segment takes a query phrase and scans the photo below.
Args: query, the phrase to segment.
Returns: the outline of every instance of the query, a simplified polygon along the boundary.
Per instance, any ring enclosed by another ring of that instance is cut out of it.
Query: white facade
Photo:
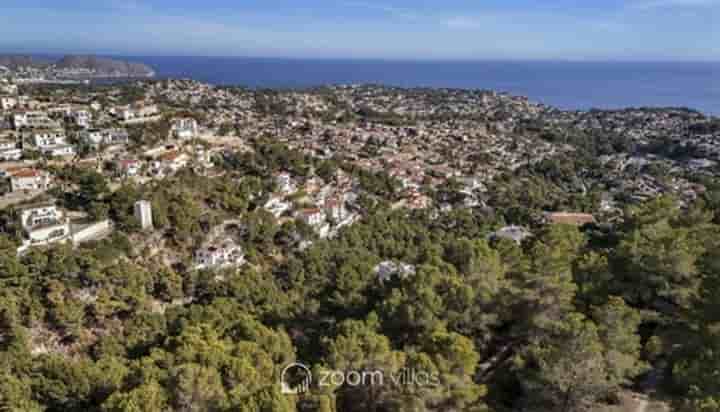
[[[124,129],[91,129],[80,132],[79,137],[86,143],[94,146],[98,146],[102,144],[106,145],[127,144],[129,140],[128,132]]]
[[[33,207],[29,207],[21,211],[21,222],[23,229],[31,229],[38,226],[45,225],[61,220],[63,216],[59,209],[54,205],[49,204],[45,205],[38,205]]]
[[[8,96],[4,96],[0,97],[0,109],[5,110],[9,110],[13,109],[18,106],[18,102],[17,98]]]
[[[204,269],[229,267],[242,265],[245,261],[245,257],[242,248],[230,240],[228,240],[219,245],[200,249],[194,254],[195,269],[200,270]]]
[[[319,226],[325,223],[325,216],[320,209],[306,209],[298,212],[297,217],[298,218],[303,221],[307,224],[313,227]]]
[[[507,239],[512,241],[517,244],[521,244],[523,240],[533,235],[532,233],[524,227],[516,226],[506,226],[488,235],[488,239],[492,240],[497,239]]]
[[[70,116],[74,123],[79,127],[86,128],[90,127],[90,122],[91,124],[92,117],[90,112],[86,110],[79,110],[72,112]]]
[[[330,233],[330,226],[326,220],[325,214],[319,209],[306,209],[300,211],[296,213],[296,217],[307,224],[312,227],[317,234],[322,238],[327,237]]]
[[[20,160],[22,157],[22,150],[18,148],[7,148],[5,149],[0,149],[0,160],[5,161],[13,161]]]
[[[153,117],[159,114],[158,106],[153,104],[151,105],[138,105],[120,110],[119,114],[122,120],[125,121],[141,120],[149,117]]]
[[[43,155],[44,154],[47,156],[53,157],[74,156],[76,153],[74,146],[66,144],[57,145],[42,148]]]
[[[181,118],[173,120],[171,127],[171,132],[174,137],[180,139],[191,139],[196,137],[198,132],[198,125],[196,120],[192,118]]]
[[[31,133],[33,145],[42,150],[48,148],[60,145],[64,145],[67,144],[66,137],[64,130],[44,130]]]
[[[283,201],[280,197],[274,197],[269,199],[267,203],[264,205],[264,209],[271,213],[277,218],[281,217],[284,213],[291,209],[292,205],[288,202]]]
[[[71,234],[69,219],[66,218],[63,212],[53,205],[47,204],[27,208],[21,211],[21,224],[27,236],[26,245],[39,245],[66,240]]]
[[[14,172],[10,175],[11,185],[11,189],[14,193],[15,191],[30,190],[34,191],[41,190],[47,190],[50,185],[50,175],[46,172],[33,169],[24,169]]]
[[[150,229],[153,227],[152,211],[152,204],[148,201],[139,201],[135,203],[134,210],[134,214],[140,223],[140,225],[143,230]]]
[[[119,176],[124,177],[131,177],[136,176],[140,173],[141,169],[141,165],[140,161],[136,160],[118,160],[115,164],[116,169]]]
[[[375,266],[374,271],[378,278],[382,282],[389,281],[394,275],[402,279],[406,278],[415,274],[416,270],[415,266],[401,262],[397,263],[392,261],[384,261]]]
[[[8,140],[0,140],[0,151],[7,150],[15,149],[18,145],[14,142],[16,141]]]
[[[156,171],[156,173],[160,175],[164,173],[166,170],[172,173],[176,172],[181,169],[188,165],[190,159],[188,155],[184,153],[181,153],[176,151],[172,151],[165,154],[161,156],[159,160],[154,162],[152,166]]]
[[[0,84],[0,93],[8,94],[13,95],[18,94],[19,90],[18,91],[18,86],[14,84]]]
[[[326,213],[329,218],[336,222],[341,222],[349,217],[349,213],[345,207],[344,202],[338,199],[331,199],[326,202],[325,207]]]
[[[47,113],[36,111],[28,111],[26,112],[15,113],[12,118],[14,127],[17,129],[24,128],[44,128],[49,129],[59,127],[59,124],[48,117]]]
[[[275,176],[275,182],[278,188],[281,193],[286,195],[294,193],[298,190],[292,179],[289,173],[280,173]]]

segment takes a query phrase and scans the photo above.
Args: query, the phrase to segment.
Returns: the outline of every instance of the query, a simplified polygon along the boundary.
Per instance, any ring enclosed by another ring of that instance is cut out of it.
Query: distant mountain
[[[153,69],[144,64],[99,57],[93,56],[66,56],[55,63],[55,67],[59,69],[84,69],[93,71],[99,75],[137,77],[147,77],[155,75]]]
[[[88,55],[71,55],[65,56],[56,61],[50,59],[27,55],[0,55],[0,65],[13,70],[23,67],[45,68],[52,67],[63,70],[88,70],[93,72],[92,77],[152,77],[155,73],[152,68],[144,64]]]
[[[25,55],[0,55],[0,65],[12,70],[17,69],[21,67],[33,67],[40,68],[49,66],[52,64],[52,60]]]

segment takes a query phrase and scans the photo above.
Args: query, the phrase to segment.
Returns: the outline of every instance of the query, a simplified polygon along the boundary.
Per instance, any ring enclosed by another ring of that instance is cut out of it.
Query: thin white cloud
[[[450,28],[457,29],[476,29],[482,27],[482,22],[478,19],[473,17],[463,16],[456,16],[447,19],[442,22],[446,26]]]
[[[377,11],[391,15],[391,16],[409,20],[415,20],[420,18],[420,15],[414,11],[409,9],[401,8],[379,4],[362,1],[356,1],[345,1],[341,3],[345,6],[352,8],[360,8],[368,10]]]
[[[98,3],[101,5],[115,10],[124,11],[137,11],[147,9],[149,8],[139,0],[103,0]]]
[[[629,5],[630,8],[643,10],[667,8],[676,8],[681,7],[685,8],[690,7],[708,7],[718,5],[720,5],[720,0],[644,0],[634,2]]]

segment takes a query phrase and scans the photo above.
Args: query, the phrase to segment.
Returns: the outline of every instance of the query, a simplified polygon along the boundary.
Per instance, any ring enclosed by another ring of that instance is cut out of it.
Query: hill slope
[[[63,70],[74,69],[81,69],[93,71],[95,76],[104,76],[115,77],[119,76],[136,77],[149,77],[154,76],[155,72],[152,68],[144,64],[88,55],[71,55],[65,56],[56,61],[45,58],[28,55],[0,55],[0,65],[13,70],[23,67],[45,68],[52,67]]]
[[[152,76],[155,72],[148,66],[143,64],[93,56],[65,56],[54,64],[59,69],[84,69],[91,70],[99,74],[104,74],[114,76],[128,76],[139,77]]]

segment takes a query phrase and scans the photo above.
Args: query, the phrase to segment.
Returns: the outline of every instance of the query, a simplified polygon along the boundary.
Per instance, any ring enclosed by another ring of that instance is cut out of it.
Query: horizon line
[[[223,55],[212,54],[207,55],[159,53],[161,54],[131,53],[79,52],[70,51],[64,52],[42,51],[0,51],[0,56],[36,56],[40,57],[87,56],[94,56],[110,58],[195,58],[220,59],[290,60],[295,61],[307,60],[316,61],[355,61],[425,63],[440,63],[444,62],[467,63],[564,63],[641,63],[652,64],[685,63],[720,64],[720,59],[655,58],[651,59],[602,58],[531,58],[509,57],[485,57],[471,58],[449,57],[438,58],[426,57],[364,57],[348,56],[344,57],[310,56],[286,56],[254,55],[250,54],[242,55],[233,54]]]

